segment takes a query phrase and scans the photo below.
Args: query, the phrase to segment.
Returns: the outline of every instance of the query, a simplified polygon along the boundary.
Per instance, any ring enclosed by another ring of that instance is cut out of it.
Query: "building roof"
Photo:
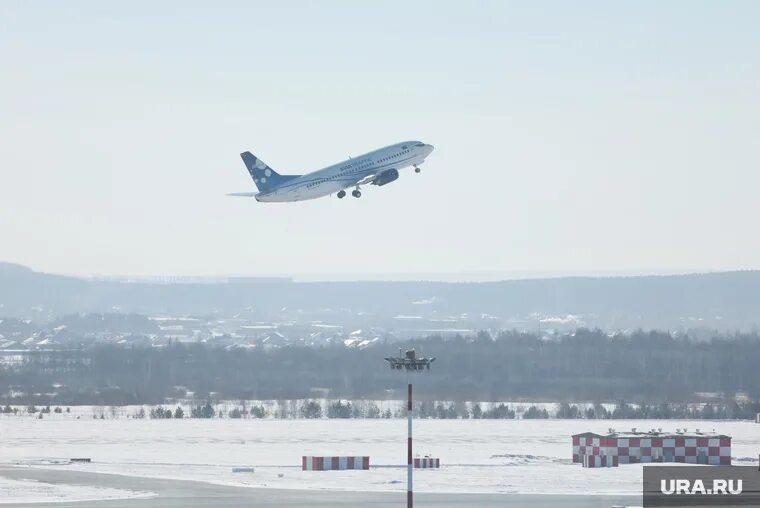
[[[609,429],[609,433],[603,434],[592,432],[586,432],[572,435],[572,437],[628,438],[650,438],[654,437],[661,438],[673,438],[677,437],[696,438],[726,438],[731,439],[731,436],[720,434],[714,432],[704,432],[697,428],[692,432],[688,432],[688,429],[676,429],[676,432],[663,432],[662,429],[654,429],[646,431],[638,431],[635,428],[630,431],[617,432],[613,429]]]

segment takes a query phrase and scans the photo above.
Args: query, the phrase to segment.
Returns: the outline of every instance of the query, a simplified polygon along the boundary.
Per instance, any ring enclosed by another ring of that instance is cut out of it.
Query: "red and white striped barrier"
[[[440,468],[440,459],[436,458],[425,457],[423,458],[414,458],[414,468]]]
[[[356,457],[350,456],[302,456],[302,470],[307,471],[347,470],[369,470],[369,456],[360,456]]]

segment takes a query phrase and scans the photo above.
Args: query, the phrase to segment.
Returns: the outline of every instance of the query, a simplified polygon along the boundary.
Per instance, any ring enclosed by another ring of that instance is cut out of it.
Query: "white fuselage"
[[[399,170],[406,167],[420,165],[432,151],[434,147],[417,141],[409,141],[388,146],[313,172],[288,181],[274,189],[256,194],[254,198],[258,201],[273,202],[283,202],[309,200],[332,194],[347,188],[354,187],[363,184],[362,180],[392,169]]]

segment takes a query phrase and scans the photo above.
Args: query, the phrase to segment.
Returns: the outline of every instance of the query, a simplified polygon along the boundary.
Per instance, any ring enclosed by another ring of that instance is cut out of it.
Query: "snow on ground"
[[[406,423],[403,419],[377,420],[296,420],[212,419],[156,420],[122,419],[108,420],[36,419],[28,417],[2,417],[0,423],[3,462],[160,478],[206,481],[226,485],[261,487],[366,491],[404,490],[406,478]],[[415,490],[422,492],[537,493],[566,494],[640,494],[642,465],[624,465],[618,468],[586,469],[571,463],[571,434],[587,431],[606,432],[610,426],[620,430],[662,428],[665,432],[681,428],[719,432],[733,436],[734,464],[755,462],[760,444],[760,426],[750,422],[723,421],[499,420],[415,420],[415,453],[441,458],[441,470],[416,470]],[[301,455],[370,455],[371,471],[300,471]],[[39,459],[90,457],[92,464],[40,465]],[[255,466],[255,473],[231,473],[234,466]]]
[[[78,502],[96,500],[135,498],[145,498],[154,497],[152,493],[86,486],[44,483],[33,480],[14,480],[0,477],[0,504],[15,503],[67,502]]]

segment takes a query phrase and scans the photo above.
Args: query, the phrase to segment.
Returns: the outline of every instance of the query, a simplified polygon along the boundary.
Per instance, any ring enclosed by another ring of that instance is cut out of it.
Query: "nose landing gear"
[[[415,165],[414,168],[415,173],[419,173],[421,172],[421,168]]]

